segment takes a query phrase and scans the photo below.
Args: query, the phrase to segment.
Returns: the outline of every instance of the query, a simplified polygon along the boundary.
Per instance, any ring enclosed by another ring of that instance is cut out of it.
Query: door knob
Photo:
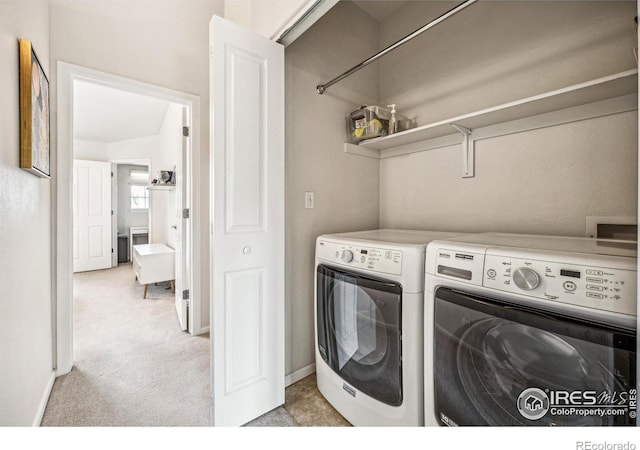
[[[242,251],[243,251],[243,254],[248,255],[250,254],[252,250],[251,251],[251,247],[247,246],[245,246]]]

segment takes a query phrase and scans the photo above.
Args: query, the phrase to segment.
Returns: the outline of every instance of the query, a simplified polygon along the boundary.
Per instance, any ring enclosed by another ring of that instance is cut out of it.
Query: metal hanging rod
[[[382,57],[383,56],[414,38],[431,28],[440,23],[478,1],[479,0],[467,0],[420,28],[394,43],[383,50],[377,53],[365,60],[328,82],[323,84],[319,84],[316,88],[318,94],[323,94],[327,88],[347,77]]]

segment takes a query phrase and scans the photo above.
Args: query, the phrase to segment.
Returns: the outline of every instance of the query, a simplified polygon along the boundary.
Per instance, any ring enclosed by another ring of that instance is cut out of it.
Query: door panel
[[[240,426],[284,403],[284,47],[215,16],[211,23],[210,34],[212,54],[211,79],[213,180],[212,207],[213,214],[211,327],[212,345],[212,416],[214,425]]]
[[[74,160],[73,200],[74,236],[73,263],[75,272],[105,269],[112,267],[111,234],[111,164],[104,162]]]
[[[264,97],[267,91],[264,60],[259,56],[230,45],[227,47],[225,55],[231,92],[244,91],[242,95],[228,95],[226,99],[227,103],[228,131],[233,142],[226,148],[227,173],[226,198],[229,210],[227,217],[227,231],[263,231],[264,195],[266,191],[264,184],[265,179],[264,174],[265,147],[261,142],[261,137],[265,136],[264,119],[266,115]]]
[[[264,369],[264,360],[266,356],[264,343],[268,341],[264,334],[265,328],[261,322],[261,310],[264,302],[263,287],[263,269],[258,269],[228,273],[226,277],[227,291],[226,305],[225,309],[227,313],[226,322],[235,325],[225,330],[226,352],[226,392],[231,393],[260,380],[265,378]]]

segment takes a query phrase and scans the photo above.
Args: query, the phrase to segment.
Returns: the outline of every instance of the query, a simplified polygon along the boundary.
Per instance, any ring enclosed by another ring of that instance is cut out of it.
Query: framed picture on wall
[[[50,178],[50,146],[49,81],[33,49],[30,41],[19,39],[20,75],[19,73],[20,86],[20,167],[40,177]]]

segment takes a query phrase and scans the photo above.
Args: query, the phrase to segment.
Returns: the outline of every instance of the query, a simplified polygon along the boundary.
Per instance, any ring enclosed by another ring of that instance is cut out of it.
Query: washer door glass
[[[436,398],[436,413],[443,423],[463,425],[635,425],[635,414],[629,401],[635,394],[635,335],[594,326],[559,317],[551,317],[459,293],[441,287],[436,293],[436,330],[434,343]]]
[[[380,401],[394,406],[402,403],[401,330],[401,303],[402,291],[400,285],[395,283],[319,266],[317,273],[317,323],[319,352],[330,367],[344,380],[353,387]]]

